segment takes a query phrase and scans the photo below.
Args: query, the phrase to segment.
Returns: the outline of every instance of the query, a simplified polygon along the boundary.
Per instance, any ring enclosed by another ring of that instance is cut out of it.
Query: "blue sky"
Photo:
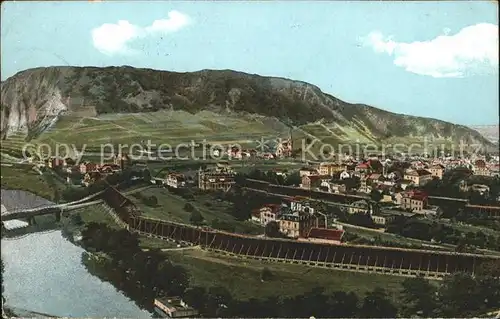
[[[205,69],[231,69],[264,75],[284,77],[308,82],[318,86],[323,91],[348,102],[367,104],[394,112],[436,118],[467,125],[499,124],[498,38],[497,5],[493,2],[470,1],[420,2],[344,2],[328,1],[306,2],[192,2],[182,1],[120,2],[116,1],[88,2],[22,2],[2,2],[1,31],[1,75],[3,80],[21,70],[36,67],[58,65],[94,66],[125,65],[183,72]]]

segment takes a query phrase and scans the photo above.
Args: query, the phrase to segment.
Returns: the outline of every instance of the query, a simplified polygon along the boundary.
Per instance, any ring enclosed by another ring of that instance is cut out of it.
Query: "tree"
[[[397,309],[392,303],[387,296],[386,291],[382,288],[377,287],[372,291],[367,293],[363,301],[362,306],[360,310],[360,316],[367,318],[395,318],[397,314]]]
[[[478,284],[469,274],[463,273],[457,273],[447,277],[445,277],[438,291],[441,310],[440,316],[451,317],[467,317],[472,314],[480,308],[484,301],[479,294]]]
[[[186,203],[184,206],[184,210],[188,212],[193,212],[194,210],[194,206],[190,203]]]
[[[297,312],[297,317],[305,317],[305,318],[313,316],[316,317],[325,317],[329,314],[328,296],[325,295],[325,291],[324,287],[314,287],[311,291],[307,293],[301,298],[301,302],[296,304],[301,306],[298,314]]]
[[[284,235],[280,232],[279,225],[276,221],[271,221],[267,223],[265,227],[265,235],[268,237],[276,238],[280,238]]]
[[[478,293],[479,295],[478,300],[484,300],[484,305],[486,309],[496,309],[500,308],[500,278],[487,275],[488,276],[476,276],[476,281],[478,284]]]
[[[350,189],[358,188],[360,185],[360,180],[358,177],[354,176],[352,177],[346,178],[342,180],[342,182],[345,186],[347,190],[352,190]]]
[[[200,225],[203,222],[204,218],[201,213],[197,210],[193,210],[190,217],[190,222],[196,225]]]
[[[77,214],[73,214],[71,215],[71,219],[72,223],[78,226],[83,225],[83,223],[84,223],[82,218],[80,214],[78,212]]]
[[[493,261],[486,262],[481,264],[478,268],[476,272],[477,275],[483,277],[489,277],[500,278],[500,260],[491,260]]]
[[[151,207],[156,207],[158,204],[158,200],[156,196],[152,195],[152,196],[147,197],[143,199],[144,204]]]
[[[232,297],[228,290],[223,287],[218,286],[214,287],[211,287],[208,289],[206,306],[207,304],[207,313],[212,317],[221,317],[232,301]]]
[[[268,281],[272,279],[273,275],[269,268],[265,267],[261,272],[261,281]]]
[[[369,163],[370,168],[377,173],[382,173],[383,169],[383,164],[378,160],[370,160]]]
[[[287,176],[284,182],[284,184],[288,186],[292,186],[297,185],[297,186],[301,183],[301,179],[298,171],[293,173]]]
[[[343,291],[337,291],[330,295],[328,302],[330,310],[326,317],[345,318],[351,318],[355,317],[358,310],[357,303],[358,305],[358,297],[355,293],[351,292],[347,293]]]
[[[206,294],[207,293],[205,288],[196,286],[187,289],[184,295],[184,299],[186,303],[195,309],[196,309],[202,314],[204,314],[205,310],[205,301],[207,297]]]
[[[152,177],[150,172],[149,169],[144,169],[142,173],[143,180],[147,182],[150,182]]]
[[[235,226],[232,224],[228,222],[219,220],[220,219],[216,218],[212,220],[211,226],[212,228],[226,231],[230,232],[234,232],[235,230]]]
[[[375,202],[379,202],[383,197],[383,196],[380,191],[379,191],[375,189],[373,189],[370,194],[370,198]]]
[[[437,289],[427,280],[422,277],[417,277],[415,278],[409,278],[404,280],[402,284],[403,288],[401,297],[402,301],[402,311],[404,316],[411,317],[417,315],[427,317],[435,317],[434,312],[437,307],[436,294]]]
[[[465,240],[460,240],[456,247],[455,246],[455,251],[461,253],[462,253],[466,252],[467,248],[467,246],[465,242],[463,241]]]

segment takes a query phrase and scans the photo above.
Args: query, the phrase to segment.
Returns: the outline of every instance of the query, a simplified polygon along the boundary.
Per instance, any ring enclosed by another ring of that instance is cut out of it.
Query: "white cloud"
[[[435,77],[462,77],[474,74],[489,74],[498,72],[499,62],[498,53],[498,25],[482,23],[463,28],[457,34],[450,35],[450,29],[444,29],[444,34],[427,41],[406,43],[394,41],[392,36],[386,37],[379,31],[372,32],[363,39],[364,44],[373,48],[374,52],[387,54],[394,57],[394,64],[413,73]]]
[[[127,21],[121,20],[115,24],[109,23],[104,24],[92,30],[92,38],[94,47],[101,52],[107,55],[124,54],[130,54],[136,52],[128,46],[131,41],[153,35],[174,33],[191,23],[191,19],[186,15],[177,11],[169,11],[167,19],[154,20],[150,26],[142,27],[134,25]]]

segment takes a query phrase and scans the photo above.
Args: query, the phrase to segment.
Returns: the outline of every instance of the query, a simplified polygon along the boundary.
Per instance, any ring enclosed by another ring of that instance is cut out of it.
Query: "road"
[[[160,251],[164,252],[171,251],[177,251],[188,250],[201,249],[201,246],[199,245],[195,246],[187,246],[183,247],[169,248],[160,249]],[[142,251],[146,252],[152,250],[152,249],[143,248]]]

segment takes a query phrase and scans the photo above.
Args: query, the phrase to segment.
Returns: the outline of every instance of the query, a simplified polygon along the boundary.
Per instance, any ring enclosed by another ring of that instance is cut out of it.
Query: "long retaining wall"
[[[447,274],[455,272],[465,272],[474,274],[478,267],[485,262],[498,262],[500,267],[500,257],[470,254],[465,254],[371,246],[337,245],[289,240],[246,236],[160,220],[143,217],[131,201],[115,190],[111,189],[104,194],[106,203],[115,210],[116,215],[128,225],[129,230],[153,237],[176,240],[194,245],[199,245],[203,248],[241,257],[268,260],[291,263],[299,263],[315,266],[365,272],[382,273],[406,276],[422,275],[428,278],[441,278]]]

